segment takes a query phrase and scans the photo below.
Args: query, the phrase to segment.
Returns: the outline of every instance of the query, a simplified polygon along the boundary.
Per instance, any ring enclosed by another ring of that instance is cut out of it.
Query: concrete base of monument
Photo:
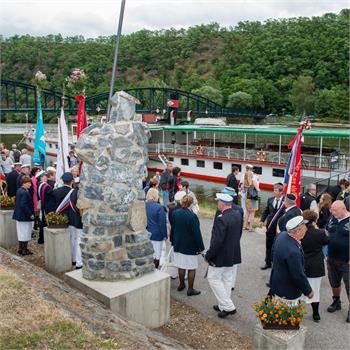
[[[306,330],[305,326],[301,325],[299,330],[279,330],[263,329],[261,322],[258,322],[254,329],[253,344],[253,350],[263,350],[267,349],[280,350],[300,350],[304,349]]]
[[[149,328],[156,328],[162,326],[168,321],[170,314],[170,275],[157,270],[135,279],[126,281],[107,282],[101,281],[93,281],[87,280],[82,277],[82,270],[76,270],[65,274],[65,279],[68,284],[86,294],[101,302],[115,313],[125,318],[141,324]]]
[[[13,211],[14,210],[0,210],[0,246],[6,249],[7,249],[14,245],[18,245],[17,233],[16,228],[16,224],[15,220],[12,219]]]

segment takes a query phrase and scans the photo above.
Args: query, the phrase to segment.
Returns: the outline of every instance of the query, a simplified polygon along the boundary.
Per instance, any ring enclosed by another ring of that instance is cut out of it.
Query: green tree
[[[251,95],[245,92],[239,91],[232,94],[228,97],[228,100],[227,107],[248,109],[252,107],[253,103],[253,99]]]
[[[290,101],[294,109],[297,114],[309,114],[313,113],[314,109],[314,101],[315,103],[314,93],[315,85],[312,78],[313,77],[301,75],[293,84],[291,91],[290,97]]]
[[[222,104],[222,101],[223,99],[221,91],[210,86],[206,85],[205,85],[201,87],[202,88],[192,90],[192,93],[205,97],[219,104]]]

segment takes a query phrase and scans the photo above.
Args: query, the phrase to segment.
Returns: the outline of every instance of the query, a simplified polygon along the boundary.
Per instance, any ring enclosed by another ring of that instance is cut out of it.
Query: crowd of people
[[[16,155],[16,145],[12,145],[11,151],[6,150],[5,146],[0,144],[2,159],[0,166],[3,175],[2,182],[4,186],[4,192],[10,197],[15,197],[15,206],[13,215],[16,225],[18,242],[19,242],[18,254],[24,256],[33,254],[28,247],[29,242],[38,234],[38,244],[44,244],[44,227],[48,225],[46,218],[49,213],[56,212],[67,216],[70,234],[72,249],[72,264],[78,269],[82,268],[82,261],[79,243],[82,235],[82,227],[81,214],[76,204],[79,187],[79,169],[78,162],[75,162],[76,157],[73,151],[70,152],[72,166],[69,171],[63,174],[60,180],[62,186],[56,186],[56,168],[51,166],[47,167],[45,172],[40,164],[36,164],[32,165],[32,158],[24,149]],[[7,168],[10,163],[11,169]]]
[[[210,245],[205,252],[199,221],[197,215],[200,209],[195,194],[189,190],[189,182],[180,180],[181,170],[177,169],[174,175],[172,163],[168,163],[164,172],[153,177],[145,188],[148,225],[154,250],[155,267],[159,268],[165,239],[169,238],[173,253],[172,260],[178,271],[179,282],[178,291],[186,290],[186,275],[187,277],[187,295],[191,296],[201,294],[194,287],[195,276],[198,265],[198,256],[202,255],[208,265],[207,280],[219,304],[213,306],[219,317],[226,317],[237,312],[231,296],[231,290],[234,289],[238,266],[241,262],[241,252],[240,241],[243,231],[249,232],[254,230],[255,217],[259,201],[259,179],[254,173],[253,165],[248,165],[238,181],[239,169],[233,165],[231,174],[227,177],[227,185],[221,192],[216,194],[217,208],[211,234]],[[260,218],[260,227],[266,226],[266,240],[265,263],[261,270],[271,269],[268,296],[287,299],[292,305],[302,300],[311,305],[313,320],[317,323],[321,318],[319,311],[321,281],[325,273],[325,261],[327,266],[328,278],[333,296],[333,301],[326,311],[333,313],[341,308],[340,296],[342,280],[345,286],[346,294],[349,299],[349,222],[350,216],[348,204],[350,190],[348,180],[342,179],[337,186],[328,187],[318,198],[315,184],[309,184],[305,194],[301,195],[299,207],[295,194],[284,195],[283,183],[275,183],[272,196],[268,200]],[[170,226],[169,235],[167,233],[167,215]],[[350,321],[349,311],[346,322]]]

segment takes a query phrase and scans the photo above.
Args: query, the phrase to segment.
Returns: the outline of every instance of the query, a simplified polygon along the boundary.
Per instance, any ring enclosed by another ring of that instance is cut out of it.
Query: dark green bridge
[[[168,105],[168,100],[179,100],[179,106],[176,110],[176,115],[180,117],[185,117],[190,110],[195,117],[229,117],[263,119],[266,117],[265,111],[228,108],[222,106],[209,99],[189,92],[168,88],[151,88],[141,88],[125,89],[124,91],[137,98],[140,102],[136,107],[136,112],[142,114],[155,114],[169,116],[170,110],[175,109]],[[19,113],[36,112],[37,91],[34,85],[8,80],[1,80],[0,103],[1,113]],[[62,102],[62,94],[51,90],[42,90],[42,108],[44,112],[59,113]],[[86,110],[89,114],[106,113],[108,102],[108,92],[100,94],[86,97]],[[77,109],[77,104],[74,97],[70,96],[65,96],[64,103],[64,108],[67,113],[76,113]]]

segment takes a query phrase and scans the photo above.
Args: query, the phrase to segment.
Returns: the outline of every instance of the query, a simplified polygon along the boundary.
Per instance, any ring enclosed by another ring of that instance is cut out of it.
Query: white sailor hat
[[[48,171],[56,171],[56,168],[55,168],[51,166],[50,166],[45,169]]]
[[[34,166],[38,166],[37,167],[41,165],[40,163],[34,163]]]
[[[176,201],[180,201],[186,194],[186,192],[184,191],[178,191],[175,195],[174,200]]]
[[[22,163],[20,162],[16,162],[15,163],[14,162],[12,166],[14,167],[17,166],[22,166]]]
[[[35,176],[37,178],[38,178],[42,175],[45,174],[45,171],[43,170],[39,171]]]
[[[229,195],[224,193],[216,193],[216,198],[214,199],[222,202],[226,204],[231,204],[233,200],[232,196]]]
[[[254,168],[253,165],[249,164],[246,164],[246,168],[254,169],[252,168]]]
[[[227,194],[233,197],[237,196],[236,190],[233,188],[229,187],[225,187],[222,191],[222,193]]]
[[[302,225],[308,223],[308,220],[305,220],[302,215],[298,216],[297,216],[291,219],[286,223],[286,227],[287,231],[292,231],[296,229]]]
[[[21,165],[21,168],[31,168],[31,165],[29,164],[25,164]]]

